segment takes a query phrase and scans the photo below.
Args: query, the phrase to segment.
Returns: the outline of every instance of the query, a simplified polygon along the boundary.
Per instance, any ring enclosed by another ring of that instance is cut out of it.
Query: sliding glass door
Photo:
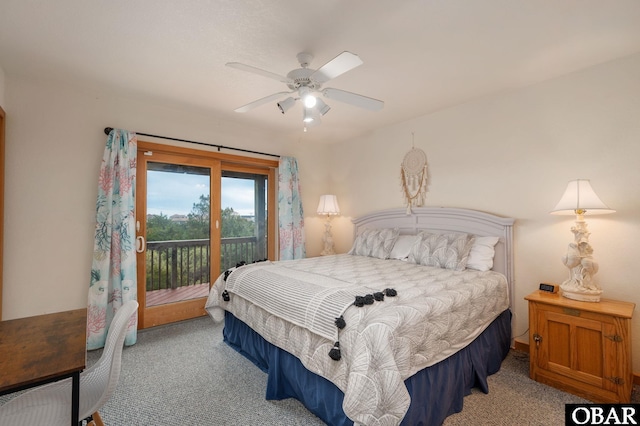
[[[275,202],[275,168],[262,165],[243,164],[223,160],[235,157],[139,142],[136,195],[138,292],[140,327],[145,328],[204,315],[204,305],[211,286],[223,271],[240,263],[249,263],[274,258],[275,254]],[[255,160],[246,158],[247,164]]]
[[[218,256],[212,256],[219,244],[219,233],[212,224],[219,224],[218,209],[212,208],[212,200],[219,200],[220,162],[144,150],[138,158],[137,228],[138,272],[138,296],[142,328],[145,328],[204,315],[204,300],[208,295],[211,283],[217,276],[219,269]]]

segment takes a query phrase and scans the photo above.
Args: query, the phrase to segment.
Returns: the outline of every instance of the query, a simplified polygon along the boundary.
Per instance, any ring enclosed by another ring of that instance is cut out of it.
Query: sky
[[[186,215],[191,212],[194,203],[199,202],[200,195],[207,195],[209,191],[209,177],[200,175],[172,173],[157,171],[147,171],[147,214],[163,214],[169,217],[176,213]],[[228,178],[222,177],[222,208],[232,207],[234,211],[242,215],[254,215],[254,188],[253,181],[248,179]]]

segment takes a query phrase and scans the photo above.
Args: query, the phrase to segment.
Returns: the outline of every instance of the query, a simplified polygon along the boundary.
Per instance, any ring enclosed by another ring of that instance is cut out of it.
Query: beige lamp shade
[[[586,215],[607,214],[616,212],[601,201],[591,186],[590,181],[586,179],[578,179],[569,182],[565,191],[562,197],[551,213],[557,215],[574,215],[580,213]]]
[[[337,215],[340,213],[339,206],[337,201],[337,197],[334,195],[321,195],[319,203],[317,210],[317,214],[324,215]]]

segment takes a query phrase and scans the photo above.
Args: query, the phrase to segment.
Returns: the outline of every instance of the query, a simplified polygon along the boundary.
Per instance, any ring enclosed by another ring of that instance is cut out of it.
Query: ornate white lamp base
[[[602,291],[601,289],[593,290],[588,290],[577,288],[577,289],[570,286],[567,286],[563,283],[560,287],[563,296],[567,298],[580,301],[593,302],[600,302]]]
[[[598,272],[598,264],[594,261],[592,256],[593,250],[589,243],[589,233],[582,213],[578,213],[576,217],[575,225],[571,230],[575,237],[573,243],[569,244],[566,255],[562,257],[563,263],[570,269],[570,278],[564,281],[560,287],[563,296],[575,300],[591,302],[599,302],[603,291],[592,277]]]
[[[327,219],[325,223],[325,233],[323,237],[324,248],[321,254],[322,256],[335,254],[334,244],[331,232],[331,216],[327,214]]]

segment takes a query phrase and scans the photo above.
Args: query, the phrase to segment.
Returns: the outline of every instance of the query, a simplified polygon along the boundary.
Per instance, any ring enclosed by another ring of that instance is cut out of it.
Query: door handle
[[[138,236],[136,239],[136,252],[141,253],[143,253],[146,249],[146,242],[144,237],[142,236]]]

